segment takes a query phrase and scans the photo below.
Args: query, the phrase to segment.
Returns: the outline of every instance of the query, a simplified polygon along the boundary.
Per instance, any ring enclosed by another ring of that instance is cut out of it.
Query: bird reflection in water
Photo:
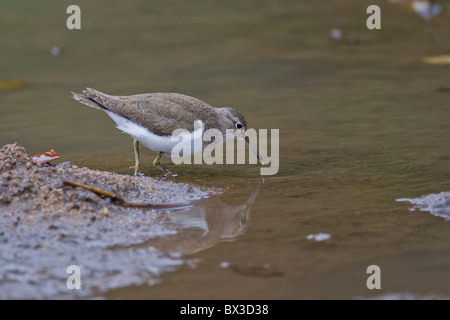
[[[255,190],[248,196],[247,201],[239,205],[230,205],[226,204],[218,197],[202,199],[196,202],[192,208],[168,213],[162,222],[168,226],[176,229],[177,233],[173,235],[153,238],[146,242],[145,245],[154,247],[166,252],[178,252],[184,255],[191,254],[204,250],[211,247],[220,241],[232,240],[244,234],[249,224],[250,218],[250,210],[258,196],[262,187],[263,183],[262,181]]]

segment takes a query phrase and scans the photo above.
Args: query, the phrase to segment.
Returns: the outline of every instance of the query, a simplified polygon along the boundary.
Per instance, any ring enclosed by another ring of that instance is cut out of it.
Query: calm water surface
[[[233,106],[244,114],[250,127],[280,129],[280,171],[262,182],[258,166],[182,166],[175,169],[180,175],[178,181],[225,188],[219,202],[232,206],[242,205],[260,187],[242,230],[213,243],[179,244],[176,248],[193,262],[164,274],[159,284],[120,288],[106,293],[107,298],[281,299],[366,297],[393,292],[450,296],[450,222],[423,212],[409,212],[407,204],[394,202],[396,198],[413,197],[450,190],[450,117],[450,66],[424,64],[422,57],[450,53],[450,7],[444,2],[444,13],[433,21],[427,21],[400,6],[379,2],[382,12],[382,30],[366,29],[366,8],[375,1],[346,2],[330,0],[316,4],[309,1],[132,1],[78,1],[82,11],[82,30],[70,32],[65,26],[67,3],[54,4],[51,0],[32,3],[11,2],[2,4],[0,51],[0,80],[21,79],[29,84],[17,89],[0,91],[0,145],[17,141],[32,155],[52,148],[77,165],[132,174],[133,152],[130,138],[118,130],[104,113],[85,107],[70,98],[70,91],[79,91],[88,86],[111,94],[124,95],[148,92],[179,92],[197,97],[215,106]],[[375,292],[366,288],[367,266],[379,265],[382,272],[382,289]],[[150,166],[154,153],[143,149],[144,172],[151,177],[160,174]],[[331,239],[321,242],[306,239],[309,234],[330,233]],[[328,36],[333,27],[344,31],[344,40],[334,41]],[[56,45],[61,53],[54,57],[49,50]],[[162,249],[166,245],[163,239],[158,244]]]

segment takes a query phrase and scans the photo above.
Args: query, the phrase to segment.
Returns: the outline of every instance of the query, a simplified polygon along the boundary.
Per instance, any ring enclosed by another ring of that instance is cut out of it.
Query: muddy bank
[[[0,210],[11,209],[17,212],[34,213],[40,212],[49,214],[76,213],[90,214],[97,219],[109,213],[126,212],[127,209],[112,205],[111,199],[99,197],[86,190],[63,185],[65,181],[70,181],[101,189],[121,196],[129,202],[136,203],[186,203],[206,196],[214,191],[200,188],[181,183],[175,183],[171,181],[163,181],[147,177],[137,177],[106,172],[73,166],[69,161],[56,166],[47,166],[33,163],[24,148],[15,143],[3,147],[0,151]]]
[[[63,181],[71,181],[102,189],[120,195],[128,202],[141,203],[193,203],[218,191],[185,184],[159,180],[148,177],[136,177],[75,167],[69,161],[52,167],[33,164],[25,149],[16,143],[2,147],[0,154],[0,298],[63,298],[92,297],[112,288],[156,281],[159,274],[184,263],[178,252],[164,252],[149,246],[135,246],[154,238],[177,234],[176,227],[167,221],[172,210],[124,207],[113,203],[110,197],[103,198],[88,190],[65,185]],[[82,283],[82,290],[69,290],[66,285],[68,265],[80,265],[83,279],[90,279]]]

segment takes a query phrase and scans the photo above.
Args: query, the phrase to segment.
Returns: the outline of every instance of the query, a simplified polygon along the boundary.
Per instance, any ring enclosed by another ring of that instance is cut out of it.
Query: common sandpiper
[[[196,98],[187,95],[176,93],[149,93],[126,96],[117,96],[109,95],[87,87],[82,94],[72,93],[74,99],[88,106],[105,111],[117,124],[117,128],[132,136],[135,156],[135,175],[139,174],[140,170],[139,149],[139,142],[158,154],[153,162],[154,166],[164,171],[167,176],[175,176],[170,170],[161,165],[160,160],[162,156],[170,157],[175,142],[170,137],[176,129],[186,129],[193,135],[195,127],[201,128],[202,132],[214,128],[222,131],[223,141],[202,141],[202,150],[211,143],[219,144],[225,142],[228,136],[226,133],[227,129],[233,130],[235,137],[245,140],[250,150],[256,154],[259,160],[263,164],[262,158],[257,150],[250,142],[245,133],[247,129],[247,122],[241,113],[234,109],[226,107],[220,108],[215,108]]]

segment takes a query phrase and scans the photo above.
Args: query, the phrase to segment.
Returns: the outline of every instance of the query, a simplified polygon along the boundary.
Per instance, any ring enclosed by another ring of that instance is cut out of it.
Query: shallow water
[[[20,79],[29,83],[23,87],[0,91],[0,145],[18,141],[31,155],[52,149],[79,166],[132,174],[133,152],[131,139],[116,129],[108,116],[70,99],[70,92],[90,87],[112,94],[123,95],[147,92],[179,92],[197,97],[215,106],[233,106],[242,112],[252,128],[280,129],[280,169],[277,175],[265,178],[264,185],[256,165],[176,166],[179,181],[226,188],[219,201],[234,206],[242,205],[260,185],[261,189],[252,206],[244,228],[233,236],[201,245],[199,250],[182,251],[186,264],[160,275],[160,283],[117,288],[104,294],[109,298],[214,298],[279,299],[364,297],[393,292],[410,292],[420,295],[432,293],[450,297],[450,250],[449,222],[421,211],[410,212],[408,204],[395,202],[399,198],[415,198],[425,194],[450,190],[449,141],[450,70],[448,65],[428,65],[421,58],[450,53],[450,9],[444,1],[444,13],[432,21],[427,21],[399,6],[381,2],[382,30],[367,30],[365,9],[374,1],[347,2],[329,0],[314,4],[296,1],[251,1],[233,2],[209,1],[156,1],[150,2],[134,1],[79,2],[82,12],[82,30],[68,31],[65,25],[67,4],[48,1],[27,4],[12,2],[3,5],[2,38],[0,42],[0,80]],[[368,290],[366,268],[374,264],[381,267],[382,290]],[[358,38],[357,44],[329,39],[331,28],[342,28],[345,37]],[[152,176],[160,174],[150,166],[154,152],[142,150],[145,173]],[[182,240],[161,238],[147,245],[164,248]],[[330,239],[319,242],[307,239],[308,234],[329,233]],[[51,47],[60,47],[59,55],[51,55]]]

